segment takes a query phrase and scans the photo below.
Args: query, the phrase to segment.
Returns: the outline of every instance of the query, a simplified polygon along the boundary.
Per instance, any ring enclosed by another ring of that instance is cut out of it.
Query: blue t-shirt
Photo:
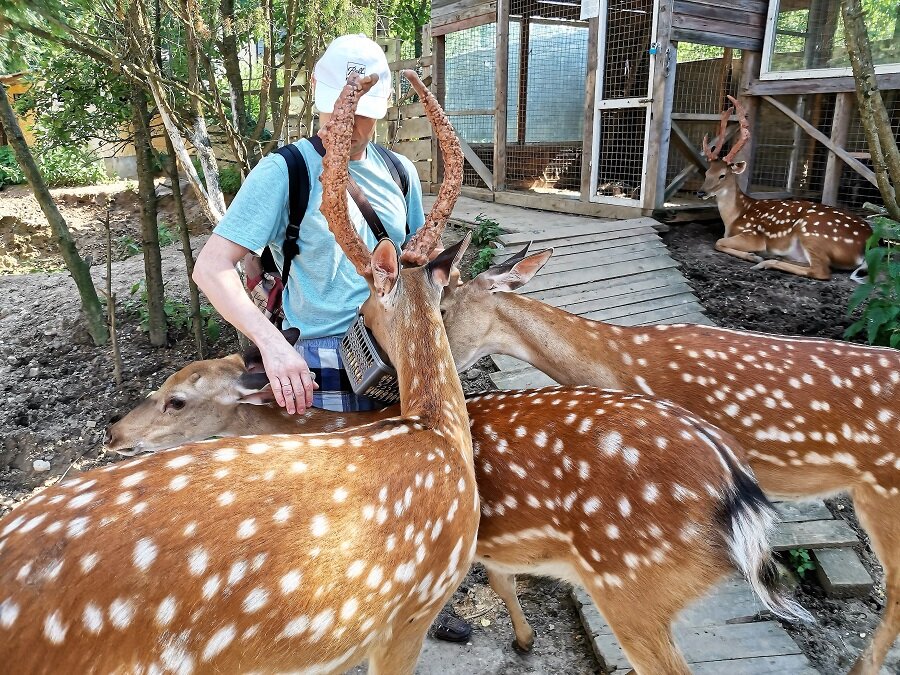
[[[293,260],[284,296],[285,319],[284,327],[297,327],[305,339],[343,334],[354,319],[358,308],[368,296],[368,286],[337,244],[320,211],[322,190],[319,178],[322,172],[322,158],[308,141],[302,140],[295,144],[303,155],[309,171],[311,192],[306,213],[301,223],[298,242],[300,252]],[[221,221],[213,232],[258,254],[269,244],[278,267],[283,267],[283,246],[288,220],[289,183],[286,163],[278,153],[270,153],[250,172]],[[370,144],[363,159],[349,162],[350,172],[380,218],[389,236],[399,248],[405,241],[407,221],[411,235],[424,224],[421,186],[415,167],[407,158],[399,156],[410,175],[408,197],[404,198],[383,159]],[[348,198],[348,211],[357,231],[370,250],[374,249],[376,239],[352,199]]]

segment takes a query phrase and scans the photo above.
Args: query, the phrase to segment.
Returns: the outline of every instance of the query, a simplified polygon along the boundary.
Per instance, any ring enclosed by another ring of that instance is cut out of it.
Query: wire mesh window
[[[677,46],[677,61],[672,113],[673,133],[667,166],[667,185],[692,163],[686,156],[686,151],[675,139],[679,132],[688,139],[690,147],[699,152],[704,135],[715,136],[718,130],[719,116],[728,104],[726,95],[736,96],[742,69],[741,51],[715,46],[681,42]],[[679,200],[690,199],[704,181],[702,174],[695,172],[680,184]]]
[[[641,193],[647,111],[645,107],[598,110],[600,135],[598,162],[598,173],[597,194],[603,196],[639,200]]]
[[[606,22],[605,57],[602,98],[607,100],[646,97],[649,85],[650,55],[648,49],[651,39],[654,5],[653,0],[609,0]]]

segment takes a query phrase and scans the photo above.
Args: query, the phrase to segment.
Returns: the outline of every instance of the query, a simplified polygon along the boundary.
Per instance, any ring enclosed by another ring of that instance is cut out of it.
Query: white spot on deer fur
[[[189,480],[186,475],[179,475],[171,480],[169,486],[170,490],[174,491],[178,491],[184,488],[188,484]]]
[[[67,529],[67,536],[70,538],[77,538],[83,535],[87,528],[89,520],[87,517],[78,517],[69,522]]]
[[[578,428],[578,432],[583,434],[588,432],[591,428],[593,424],[593,420],[589,417],[585,417],[582,421]]]
[[[329,525],[327,517],[323,514],[318,514],[311,519],[311,531],[314,537],[319,537],[324,536],[329,530]]]
[[[268,592],[261,588],[255,588],[248,593],[243,602],[242,606],[244,613],[254,613],[264,607],[268,600]]]
[[[10,598],[6,598],[0,605],[0,628],[9,629],[16,621],[20,611],[19,605]]]
[[[658,487],[654,483],[649,483],[644,487],[643,494],[643,499],[648,503],[653,503],[657,500],[659,493]]]
[[[619,510],[623,517],[627,517],[631,514],[632,508],[630,503],[627,497],[623,496],[619,498],[618,503]]]
[[[209,600],[217,593],[221,585],[221,581],[220,576],[217,574],[211,577],[204,583],[202,592],[204,599]]]
[[[222,448],[214,453],[213,458],[218,461],[231,461],[237,457],[237,451],[233,448]]]
[[[220,494],[217,500],[220,506],[227,506],[231,504],[235,501],[236,497],[235,493],[231,491],[227,491]]]
[[[119,505],[123,505],[129,502],[133,499],[133,492],[127,491],[120,494],[115,500],[115,504]]]
[[[215,632],[205,646],[202,654],[202,658],[205,662],[210,660],[219,654],[231,644],[235,637],[237,632],[234,624],[230,624]]]
[[[309,626],[309,619],[305,616],[299,616],[288,622],[279,637],[290,638],[305,633]]]
[[[639,460],[640,454],[636,448],[630,446],[623,449],[623,457],[625,461],[629,466],[633,467],[637,465]]]
[[[195,576],[200,576],[206,571],[208,564],[209,556],[206,550],[202,547],[198,546],[192,550],[188,558],[190,573]]]
[[[135,610],[133,602],[129,599],[117,598],[110,605],[108,612],[110,622],[117,630],[124,630],[130,625],[134,615]]]
[[[301,571],[294,569],[282,576],[279,583],[282,593],[286,595],[292,593],[299,588],[302,577]]]
[[[534,441],[537,446],[542,448],[546,446],[548,440],[548,436],[545,431],[541,430],[535,434]]]
[[[347,500],[348,493],[346,489],[342,487],[335,489],[333,496],[333,500],[337,503],[342,503]]]
[[[241,522],[238,528],[237,533],[238,539],[246,539],[254,535],[257,530],[256,523],[254,518],[249,518]]]
[[[128,488],[133,487],[142,481],[147,475],[147,471],[140,471],[124,478],[121,482],[121,486]]]
[[[158,553],[158,548],[150,538],[142,538],[136,544],[133,553],[133,561],[135,566],[142,571],[146,571],[152,565],[156,558]]]
[[[32,518],[21,527],[20,533],[24,533],[29,532],[38,526],[46,517],[47,513],[43,513]]]
[[[524,468],[519,465],[515,463],[510,463],[509,468],[520,478],[525,478],[527,474]]]
[[[85,607],[82,616],[82,621],[86,631],[96,635],[100,633],[103,627],[104,622],[103,617],[103,613],[100,607],[93,602],[89,602]]]
[[[90,503],[96,496],[97,492],[90,492],[88,493],[80,494],[69,501],[68,508],[73,509],[80,508]]]
[[[725,414],[730,417],[736,417],[740,411],[740,407],[736,403],[732,403],[727,406],[724,409]]]
[[[44,619],[44,635],[52,644],[61,644],[64,642],[67,630],[67,627],[63,625],[61,614],[58,609]]]
[[[274,512],[273,519],[277,522],[283,522],[287,521],[290,516],[291,512],[291,506],[282,506]]]
[[[302,473],[307,470],[308,466],[305,462],[300,461],[292,462],[291,468],[292,472],[297,473]]]
[[[620,535],[619,528],[615,525],[611,524],[606,526],[606,534],[609,539],[614,540],[618,539]]]
[[[182,455],[167,462],[167,466],[174,469],[181,468],[193,461],[193,457],[190,455]]]
[[[599,509],[600,505],[600,501],[595,495],[586,500],[583,505],[583,510],[586,515],[590,515],[594,513]]]
[[[356,614],[359,604],[356,598],[350,598],[344,602],[340,611],[340,619],[345,622],[352,618]]]
[[[348,578],[355,578],[360,576],[365,569],[365,565],[364,561],[360,560],[355,560],[348,568],[346,574]]]
[[[227,585],[232,586],[239,582],[245,576],[247,568],[247,562],[242,560],[234,563],[231,568],[227,580]]]
[[[175,616],[177,606],[177,602],[174,596],[168,596],[161,601],[157,609],[156,616],[156,623],[162,627],[165,627],[169,625]]]
[[[600,443],[601,450],[609,457],[615,456],[622,448],[623,437],[618,431],[612,431],[604,436]]]
[[[186,526],[183,533],[185,537],[193,537],[197,529],[197,525],[196,521],[192,521]]]
[[[83,556],[80,560],[80,567],[83,573],[87,573],[95,567],[99,559],[98,553],[91,553]]]

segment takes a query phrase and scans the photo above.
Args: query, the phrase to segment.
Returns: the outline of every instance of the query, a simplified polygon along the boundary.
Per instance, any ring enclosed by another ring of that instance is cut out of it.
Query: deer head
[[[728,98],[733,106],[723,111],[721,115],[719,133],[712,146],[709,145],[708,135],[703,136],[703,152],[709,163],[705,176],[705,180],[700,190],[701,197],[706,200],[730,189],[737,189],[737,182],[734,177],[743,173],[746,169],[746,162],[734,162],[735,158],[750,139],[750,130],[745,110],[738,100],[729,95]],[[739,138],[732,146],[730,151],[724,158],[720,158],[725,144],[727,125],[733,113],[737,114],[740,125]]]

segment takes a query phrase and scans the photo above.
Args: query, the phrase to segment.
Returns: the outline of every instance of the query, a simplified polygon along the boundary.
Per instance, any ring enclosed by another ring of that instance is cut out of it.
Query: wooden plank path
[[[500,256],[512,254],[531,241],[533,251],[552,247],[555,253],[543,270],[521,292],[584,317],[622,325],[650,325],[664,323],[689,323],[712,324],[654,228],[655,221],[648,218],[617,221],[543,212],[461,198],[452,218],[471,224],[480,212],[498,221],[508,233],[502,236]],[[811,674],[816,672],[786,631],[764,609],[744,579],[730,578],[682,614],[674,634],[695,673],[740,675]],[[821,582],[831,596],[865,595],[873,583],[852,547],[858,543],[855,533],[845,521],[835,519],[822,500],[805,503],[778,503],[782,518],[773,538],[773,547],[780,551],[795,548],[813,549]],[[631,668],[603,618],[582,588],[572,592],[598,660],[611,672],[624,673]],[[498,355],[491,357],[498,369],[490,378],[499,389],[530,388],[556,384],[549,376],[512,357]]]

